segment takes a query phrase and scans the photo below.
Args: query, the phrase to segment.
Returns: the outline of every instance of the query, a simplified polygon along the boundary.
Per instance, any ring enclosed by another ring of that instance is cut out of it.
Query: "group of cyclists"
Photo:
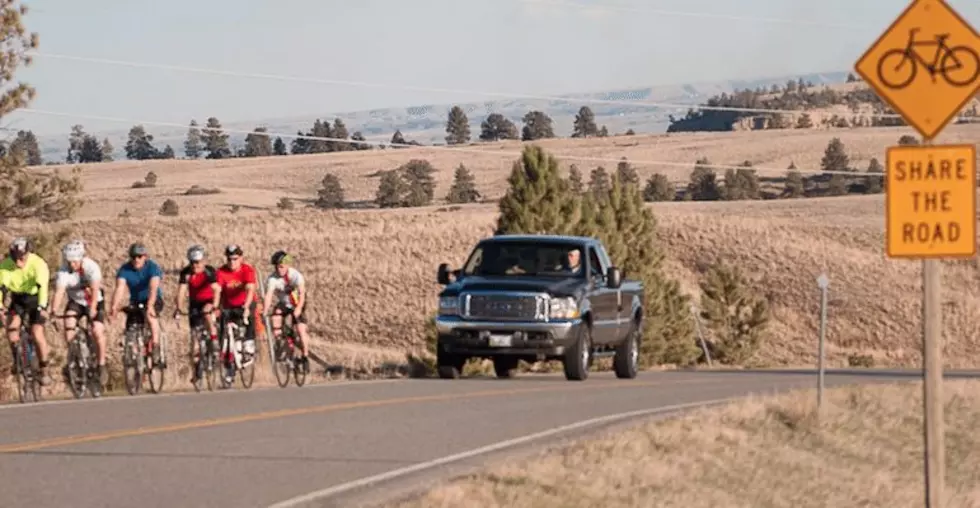
[[[78,317],[87,315],[97,347],[99,380],[105,381],[106,343],[106,326],[115,322],[126,292],[129,306],[142,305],[151,331],[148,349],[152,351],[160,337],[160,317],[164,307],[162,283],[164,272],[142,243],[134,243],[128,247],[128,260],[116,269],[115,286],[107,313],[102,268],[86,252],[85,244],[77,239],[62,247],[62,262],[55,274],[53,300],[49,306],[50,269],[46,261],[35,252],[29,239],[19,236],[10,243],[7,256],[0,262],[0,309],[12,352],[20,338],[21,319],[26,319],[37,349],[42,385],[49,386],[53,380],[48,371],[50,350],[44,334],[51,308],[65,308],[61,316],[66,344],[74,338]],[[245,261],[242,248],[232,243],[224,251],[226,262],[217,268],[208,263],[205,248],[199,245],[190,246],[186,255],[188,264],[180,271],[173,318],[186,303],[189,324],[192,330],[204,323],[212,341],[216,341],[225,316],[240,319],[247,329],[244,351],[255,353],[255,327],[252,319],[257,301],[257,276],[254,267]],[[274,268],[267,280],[262,309],[277,338],[281,332],[283,316],[291,314],[301,342],[301,364],[308,373],[308,329],[305,317],[306,301],[306,280],[294,266],[294,258],[283,250],[274,253],[270,261]],[[195,340],[190,340],[190,365],[196,361]],[[16,364],[10,370],[16,376]]]

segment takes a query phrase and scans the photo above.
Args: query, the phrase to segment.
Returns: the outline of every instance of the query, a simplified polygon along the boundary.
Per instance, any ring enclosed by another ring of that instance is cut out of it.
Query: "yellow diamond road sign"
[[[880,96],[926,139],[932,139],[959,113],[980,88],[980,34],[942,0],[914,0],[856,63],[855,70]]]
[[[970,257],[976,255],[977,171],[975,144],[959,145],[909,145],[888,147],[886,155],[887,176],[886,201],[886,247],[888,258],[947,258]]]

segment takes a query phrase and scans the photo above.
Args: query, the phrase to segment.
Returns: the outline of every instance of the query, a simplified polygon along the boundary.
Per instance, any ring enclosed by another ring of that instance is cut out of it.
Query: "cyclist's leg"
[[[64,328],[63,332],[66,345],[72,341],[76,335],[77,317],[88,310],[85,309],[73,300],[69,299],[63,312],[64,316],[63,323]]]
[[[97,344],[98,350],[98,363],[100,371],[104,369],[106,361],[106,356],[107,340],[105,322],[106,318],[105,301],[103,300],[96,303],[96,315],[91,321],[93,335]]]
[[[282,304],[276,304],[273,308],[270,317],[270,323],[274,338],[278,339],[281,335],[282,331],[283,317],[284,309]]]
[[[149,344],[151,348],[156,345],[160,334],[159,317],[164,307],[163,299],[157,299],[154,306],[156,316],[150,316],[148,312],[146,314],[146,319],[151,331],[151,336]]]
[[[309,344],[308,325],[305,316],[305,309],[300,315],[295,318],[295,326],[302,342],[301,346],[304,362],[308,359],[309,350],[308,352]]]
[[[32,295],[29,299],[30,306],[28,309],[27,315],[31,328],[31,332],[37,346],[39,365],[41,373],[41,385],[46,386],[51,384],[52,380],[48,372],[48,354],[49,352],[45,337],[45,325],[47,320],[38,309],[38,301],[37,297]]]
[[[205,323],[211,339],[213,343],[217,340],[218,324],[214,312],[214,308],[212,302],[207,302],[202,305],[202,312],[204,313]]]
[[[16,295],[12,295],[10,304],[6,314],[7,335],[10,345],[12,359],[16,358],[16,347],[20,337],[19,331],[20,325],[20,318],[18,312],[21,308],[21,303],[17,300]],[[16,364],[11,365],[11,373],[16,375]]]

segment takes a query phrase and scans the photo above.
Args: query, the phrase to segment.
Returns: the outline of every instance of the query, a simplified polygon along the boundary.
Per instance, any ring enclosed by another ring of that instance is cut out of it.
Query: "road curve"
[[[276,506],[350,506],[354,501],[377,500],[409,485],[486,459],[482,452],[509,453],[501,441],[527,447],[520,437],[555,438],[553,429],[600,417],[816,385],[813,371],[693,372],[643,372],[634,380],[617,380],[609,373],[594,373],[586,382],[569,382],[558,376],[520,376],[514,379],[402,380],[324,384],[298,388],[111,398],[0,407],[0,506],[142,507],[215,506],[257,507]],[[846,371],[829,371],[827,385],[917,379],[914,371],[886,371],[862,375]],[[385,480],[360,486],[361,479]],[[610,423],[611,418],[590,423]],[[973,372],[958,375],[975,378]],[[479,453],[463,453],[483,447]]]

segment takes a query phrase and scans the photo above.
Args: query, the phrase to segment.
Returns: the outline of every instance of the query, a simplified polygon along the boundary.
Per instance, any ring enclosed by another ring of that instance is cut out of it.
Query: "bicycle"
[[[27,324],[28,321],[25,310],[21,309],[17,313],[20,319],[20,338],[15,346],[14,355],[14,373],[17,380],[19,401],[24,404],[29,400],[33,402],[39,402],[43,400],[42,393],[41,374],[39,360],[36,350],[37,346]],[[6,329],[6,319],[0,319],[3,324]],[[31,368],[25,369],[25,364]]]
[[[225,370],[221,380],[222,388],[226,389],[231,387],[236,373],[240,376],[243,387],[248,389],[252,386],[254,379],[255,351],[243,351],[243,345],[246,339],[247,327],[242,323],[243,313],[249,311],[241,309],[221,309],[222,323],[219,333],[220,339],[220,349],[221,363]]]
[[[165,348],[160,345],[165,342],[162,332],[158,343],[151,353],[145,343],[151,336],[151,330],[145,314],[146,310],[145,303],[127,305],[122,310],[128,317],[128,322],[124,335],[123,366],[127,390],[130,395],[134,395],[142,391],[142,382],[145,365],[150,382],[150,389],[152,393],[160,393],[164,382],[164,371],[166,367],[164,352]],[[159,373],[159,380],[154,382],[154,373]]]
[[[934,81],[937,73],[941,75],[950,85],[961,87],[967,86],[974,82],[980,75],[980,55],[970,47],[966,45],[949,46],[945,43],[950,34],[937,34],[934,41],[926,40],[915,40],[915,35],[921,28],[912,28],[909,32],[908,44],[903,48],[895,48],[884,53],[878,61],[877,70],[878,78],[886,87],[897,90],[904,89],[913,82],[917,74],[919,63],[925,67]],[[885,77],[886,61],[894,60],[895,56],[900,59],[893,65],[888,63],[892,73],[897,72],[905,63],[910,63],[910,70],[903,79],[899,73],[897,81]],[[931,63],[927,61],[914,50],[919,46],[936,46],[936,51]],[[967,79],[956,79],[947,72],[964,68],[967,64],[972,65],[972,72]],[[947,65],[949,58],[954,62],[954,66]]]
[[[218,351],[214,346],[214,341],[212,341],[206,324],[200,324],[192,327],[190,331],[190,338],[198,341],[197,358],[194,364],[196,379],[192,383],[196,391],[200,393],[202,378],[207,380],[208,391],[213,391],[216,384],[216,380],[218,360]],[[174,312],[174,319],[179,314],[186,316],[191,314],[178,310]],[[207,353],[202,355],[201,351],[207,351]]]
[[[290,372],[292,372],[296,384],[299,388],[305,384],[306,376],[306,370],[303,364],[296,357],[296,349],[301,343],[301,339],[294,329],[293,316],[291,312],[285,312],[282,316],[282,327],[279,337],[274,341],[275,373],[279,386],[284,388],[289,384]]]
[[[54,316],[58,319],[75,317],[76,321],[76,333],[68,345],[68,356],[65,367],[68,375],[68,385],[76,399],[82,399],[88,390],[94,399],[102,395],[102,384],[98,366],[98,355],[97,344],[94,339],[92,328],[92,323],[87,314],[75,316],[66,315]]]

